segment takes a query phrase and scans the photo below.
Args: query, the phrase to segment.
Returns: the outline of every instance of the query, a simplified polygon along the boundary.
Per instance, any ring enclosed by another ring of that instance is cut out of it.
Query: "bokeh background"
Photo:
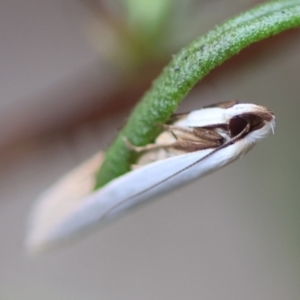
[[[0,86],[0,241],[0,300],[53,299],[163,299],[283,299],[290,300],[299,299],[300,289],[300,158],[299,154],[300,102],[300,30],[292,30],[247,48],[238,55],[215,70],[194,88],[182,105],[180,111],[195,109],[209,103],[234,99],[266,105],[276,113],[276,134],[261,143],[243,159],[218,172],[157,200],[69,247],[35,258],[28,258],[23,247],[28,213],[35,198],[62,175],[100,149],[105,149],[123,124],[131,108],[169,58],[189,41],[230,17],[255,5],[260,1],[159,1],[125,1],[3,0],[0,4]],[[148,28],[142,24],[159,24]]]

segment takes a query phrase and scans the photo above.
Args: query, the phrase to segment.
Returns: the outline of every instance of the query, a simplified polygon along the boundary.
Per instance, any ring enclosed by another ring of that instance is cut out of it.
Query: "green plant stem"
[[[136,160],[136,153],[128,149],[124,142],[124,136],[134,145],[141,146],[153,141],[160,131],[158,124],[165,123],[192,87],[213,69],[251,44],[286,30],[300,26],[300,0],[282,0],[269,2],[254,8],[236,17],[229,20],[222,25],[218,26],[207,34],[197,39],[177,54],[154,82],[151,88],[144,96],[132,113],[126,125],[119,133],[115,141],[108,150],[104,161],[97,175],[95,188],[99,188],[115,178],[129,171],[131,164]]]

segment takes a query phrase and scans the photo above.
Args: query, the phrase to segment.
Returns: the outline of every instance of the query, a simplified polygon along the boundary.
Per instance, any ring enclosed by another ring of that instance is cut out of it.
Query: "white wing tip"
[[[27,235],[25,239],[25,247],[28,254],[38,254],[56,246],[59,238],[55,233],[60,224],[81,204],[83,199],[92,191],[95,182],[95,174],[103,159],[103,153],[98,153],[90,159],[82,164],[59,180],[56,184],[40,196],[36,202],[29,217],[28,228]]]
[[[35,233],[27,236],[25,242],[25,250],[27,255],[32,256],[36,256],[42,253],[47,252],[51,247],[51,245],[54,246],[54,245],[50,243],[50,242],[45,235],[39,235]]]

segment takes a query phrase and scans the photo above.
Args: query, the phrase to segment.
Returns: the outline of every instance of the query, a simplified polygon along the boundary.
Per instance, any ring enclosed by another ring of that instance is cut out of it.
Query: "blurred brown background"
[[[1,70],[0,125],[0,236],[1,240],[0,263],[0,299],[75,299],[244,299],[298,299],[300,292],[300,186],[299,182],[300,160],[299,156],[300,72],[300,30],[292,30],[250,47],[214,71],[196,87],[180,107],[182,111],[194,109],[209,103],[234,99],[266,105],[276,113],[276,134],[264,141],[243,159],[217,173],[173,193],[138,210],[72,246],[35,259],[27,258],[23,246],[28,212],[35,198],[60,176],[100,149],[105,149],[124,122],[131,108],[161,68],[182,45],[234,15],[255,5],[259,1],[187,1],[183,4],[179,1],[165,1],[172,8],[165,13],[170,17],[152,37],[158,43],[151,46],[151,38],[131,48],[120,37],[129,35],[123,20],[130,8],[124,9],[124,1],[36,1],[6,0],[0,2],[0,66]]]

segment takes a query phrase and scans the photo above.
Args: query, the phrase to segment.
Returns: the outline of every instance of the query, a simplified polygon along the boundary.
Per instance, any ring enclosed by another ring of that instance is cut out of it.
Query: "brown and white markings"
[[[245,154],[260,140],[266,137],[269,133],[274,131],[275,123],[275,118],[273,113],[265,107],[253,104],[239,104],[234,101],[230,101],[207,107],[184,114],[172,116],[168,123],[163,126],[163,131],[157,138],[153,144],[149,144],[142,147],[135,147],[124,136],[124,142],[133,150],[141,153],[141,156],[130,172],[115,179],[99,190],[93,191],[94,176],[101,160],[98,155],[67,175],[38,199],[31,214],[28,235],[26,241],[28,250],[35,252],[43,250],[64,241],[100,224],[105,223],[125,211],[145,201],[168,191],[172,191],[179,186],[213,172],[234,161]]]

